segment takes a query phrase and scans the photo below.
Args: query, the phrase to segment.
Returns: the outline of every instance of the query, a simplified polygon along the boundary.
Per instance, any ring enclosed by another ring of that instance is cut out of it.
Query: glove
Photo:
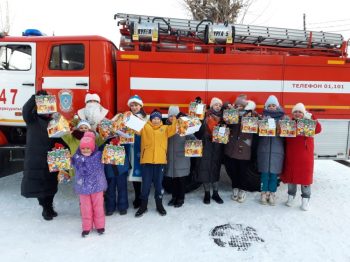
[[[36,93],[37,96],[46,95],[48,95],[47,91],[45,90],[38,90]]]
[[[312,114],[306,111],[304,115],[304,118],[307,119],[312,119]]]

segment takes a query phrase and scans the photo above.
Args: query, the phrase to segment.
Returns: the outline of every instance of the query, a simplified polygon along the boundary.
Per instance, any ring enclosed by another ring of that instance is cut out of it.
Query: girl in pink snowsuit
[[[79,194],[81,215],[82,217],[82,237],[87,236],[93,228],[94,225],[99,234],[103,234],[105,230],[105,225],[104,202],[103,193],[107,188],[107,184],[104,172],[104,166],[101,162],[101,152],[97,150],[95,143],[95,135],[91,132],[86,132],[80,142],[80,145],[77,151],[72,158],[72,164],[75,170],[75,177],[74,188],[76,193]]]

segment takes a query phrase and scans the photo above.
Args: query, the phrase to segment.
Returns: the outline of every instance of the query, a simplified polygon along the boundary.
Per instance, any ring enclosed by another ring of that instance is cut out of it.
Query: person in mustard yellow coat
[[[140,160],[142,172],[141,201],[141,205],[135,215],[137,217],[142,216],[147,210],[148,198],[151,186],[153,181],[155,189],[155,198],[157,210],[161,216],[166,215],[166,211],[163,206],[162,201],[162,183],[165,167],[167,163],[167,154],[168,138],[176,134],[176,118],[173,120],[172,125],[163,125],[161,112],[154,110],[150,116],[150,121],[148,121],[140,132],[141,138],[141,160]]]

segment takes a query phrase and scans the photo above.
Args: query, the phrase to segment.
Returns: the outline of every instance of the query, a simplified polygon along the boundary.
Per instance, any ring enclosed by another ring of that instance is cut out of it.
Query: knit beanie
[[[292,112],[293,114],[295,111],[299,111],[303,113],[304,115],[306,112],[306,111],[305,107],[303,103],[298,103],[293,107]]]
[[[160,111],[156,110],[155,110],[151,113],[150,118],[151,122],[154,118],[159,117],[157,118],[162,119],[162,115]]]
[[[247,105],[247,101],[246,98],[245,98],[241,95],[242,96],[238,96],[235,101],[234,104],[235,105],[239,105],[245,107]]]
[[[174,105],[170,105],[172,106],[169,106],[168,113],[169,118],[171,116],[176,116],[178,115],[180,111],[178,106]]]
[[[97,138],[96,137],[94,132],[88,131],[84,133],[84,137],[89,137],[93,139]]]
[[[84,136],[80,141],[80,149],[86,148],[90,148],[91,151],[94,151],[95,149],[95,140],[93,138],[86,136]]]
[[[222,107],[223,103],[222,100],[216,97],[214,97],[211,99],[210,106],[212,109],[213,105],[218,104],[220,104]]]
[[[143,102],[140,96],[136,95],[132,96],[131,96],[128,101],[127,104],[130,108],[130,104],[134,102],[142,106],[143,108]]]
[[[77,124],[76,128],[79,129],[80,126],[85,125],[90,129],[91,129],[91,127],[90,123],[86,120],[80,120],[81,121]]]
[[[247,104],[244,109],[244,110],[249,111],[251,110],[252,111],[256,109],[256,105],[254,101],[250,100],[246,101],[247,103]]]
[[[280,105],[276,96],[272,95],[270,95],[266,101],[265,104],[265,109],[267,109],[269,105],[271,105],[272,104],[277,106],[278,108]]]

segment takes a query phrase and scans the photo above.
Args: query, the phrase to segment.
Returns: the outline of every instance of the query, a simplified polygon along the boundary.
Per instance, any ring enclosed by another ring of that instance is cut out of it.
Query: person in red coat
[[[309,206],[309,201],[311,194],[311,185],[313,182],[314,158],[314,137],[298,136],[294,138],[287,138],[286,137],[284,170],[281,176],[282,183],[288,183],[288,200],[286,203],[287,206],[293,206],[297,190],[297,185],[301,185],[302,201],[301,209],[307,211]],[[297,103],[292,110],[292,117],[294,120],[303,119],[314,119],[311,113],[307,112],[304,105],[301,103]],[[316,120],[315,135],[321,132],[321,124]]]

